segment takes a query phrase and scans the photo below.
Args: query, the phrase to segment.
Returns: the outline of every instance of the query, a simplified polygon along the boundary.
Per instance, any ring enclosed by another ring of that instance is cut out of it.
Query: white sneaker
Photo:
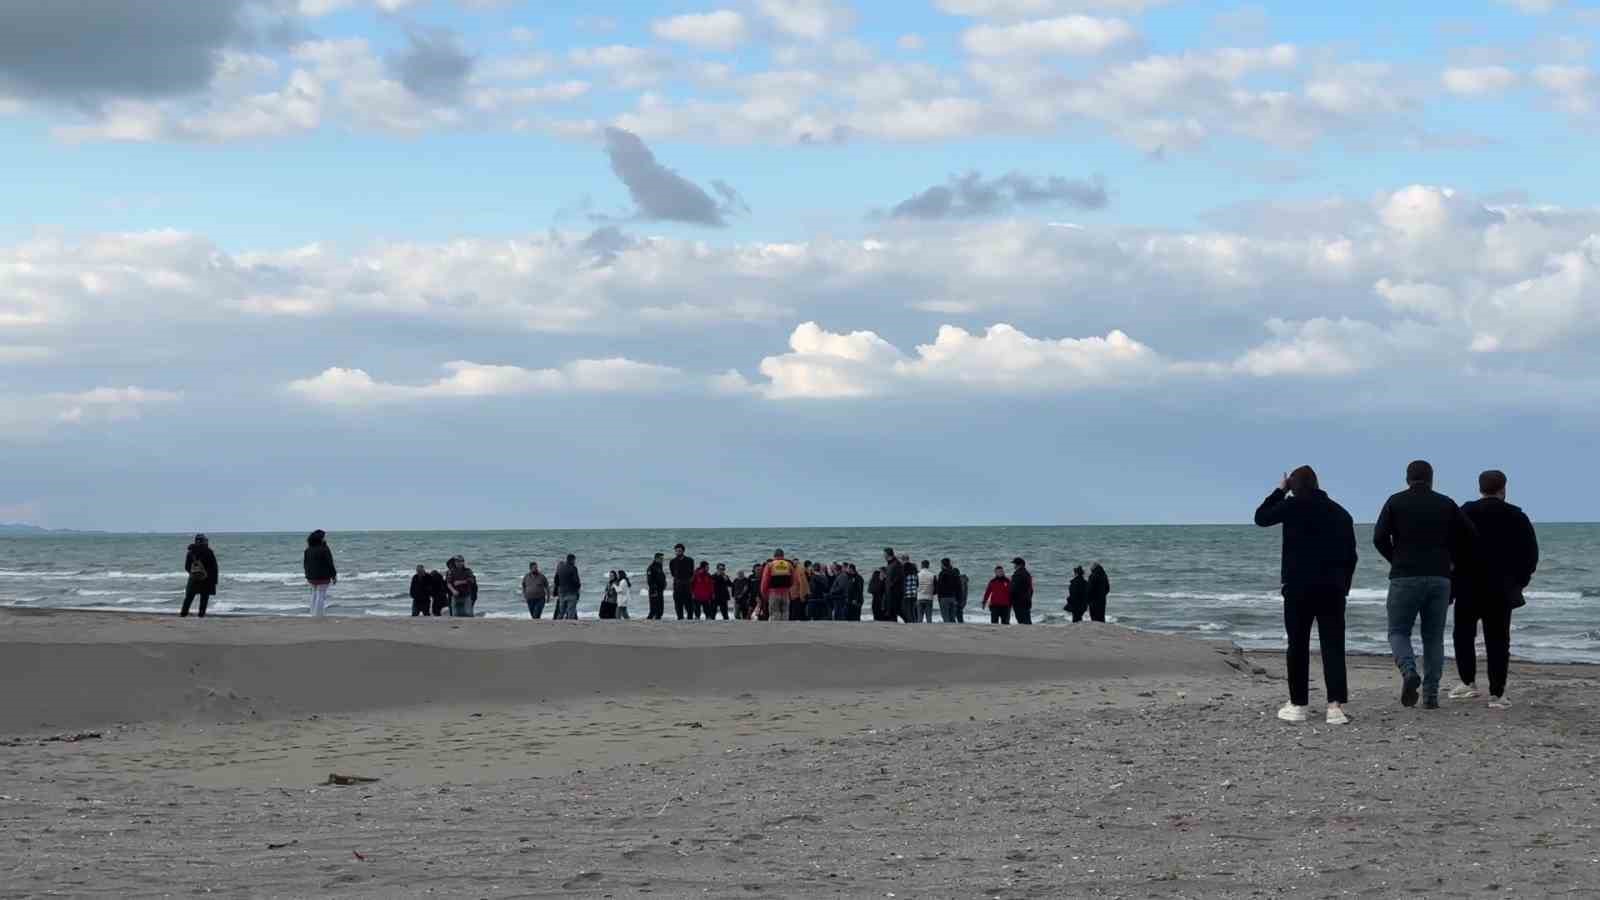
[[[1467,700],[1479,698],[1480,694],[1475,683],[1463,683],[1456,686],[1451,689],[1448,694],[1449,699],[1454,700]]]
[[[1500,696],[1492,696],[1488,704],[1489,709],[1495,709],[1502,710],[1511,708],[1512,704],[1508,697],[1502,695]]]
[[[1308,707],[1295,705],[1291,703],[1287,703],[1277,711],[1277,718],[1283,721],[1293,723],[1305,723],[1308,718]]]
[[[1334,704],[1330,704],[1327,709],[1326,716],[1326,722],[1330,725],[1345,725],[1349,723],[1349,718],[1343,710],[1341,705]]]

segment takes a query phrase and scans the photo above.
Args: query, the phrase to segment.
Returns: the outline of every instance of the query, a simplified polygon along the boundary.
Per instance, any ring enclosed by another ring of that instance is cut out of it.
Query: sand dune
[[[871,624],[632,623],[243,618],[181,619],[165,616],[0,611],[0,680],[33,685],[0,708],[0,733],[162,720],[266,718],[471,701],[511,704],[575,697],[658,692],[669,695],[954,685],[1172,675],[1211,676],[1228,672],[1214,646],[1118,629],[929,628]]]

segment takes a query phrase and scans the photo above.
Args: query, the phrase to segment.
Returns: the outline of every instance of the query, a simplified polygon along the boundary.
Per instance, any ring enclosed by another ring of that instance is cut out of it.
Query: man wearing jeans
[[[1374,545],[1391,566],[1387,607],[1389,643],[1403,680],[1401,702],[1408,707],[1416,706],[1419,688],[1426,709],[1437,709],[1443,662],[1443,635],[1451,594],[1451,577],[1455,561],[1469,554],[1474,530],[1453,500],[1432,490],[1433,470],[1428,461],[1412,461],[1406,472],[1407,489],[1390,497],[1381,511],[1374,532]],[[1412,632],[1420,616],[1424,662],[1422,676],[1417,674]]]
[[[581,582],[574,554],[568,554],[563,562],[556,567],[555,588],[558,600],[555,618],[577,620],[577,608],[581,591]]]

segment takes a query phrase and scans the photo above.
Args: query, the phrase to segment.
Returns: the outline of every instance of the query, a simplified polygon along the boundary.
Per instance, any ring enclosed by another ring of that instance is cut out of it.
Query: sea
[[[353,532],[329,534],[341,577],[329,596],[331,615],[379,618],[410,616],[409,579],[419,563],[443,571],[448,557],[464,555],[481,583],[477,612],[490,628],[529,618],[518,585],[531,560],[549,574],[568,552],[577,555],[583,583],[579,618],[595,618],[609,569],[625,569],[635,589],[629,608],[635,620],[645,615],[644,570],[654,553],[684,542],[691,556],[745,571],[780,546],[793,558],[855,562],[866,573],[881,561],[885,546],[910,554],[914,560],[950,558],[969,576],[973,594],[967,618],[988,625],[977,602],[994,566],[1022,555],[1036,578],[1035,620],[1046,626],[1071,625],[1062,608],[1072,567],[1101,561],[1112,581],[1108,620],[1130,628],[1234,644],[1247,649],[1281,649],[1284,645],[1281,599],[1278,590],[1280,531],[1246,526],[1011,527],[435,532]],[[177,613],[186,580],[182,565],[191,535],[51,534],[0,537],[0,606]],[[1600,524],[1540,525],[1541,563],[1524,607],[1514,619],[1513,654],[1532,661],[1600,663]],[[306,616],[310,594],[301,574],[304,534],[209,534],[223,574],[210,612],[223,615]],[[1357,527],[1363,556],[1347,611],[1347,643],[1352,652],[1385,654],[1386,567],[1370,543],[1370,527]],[[871,626],[839,622],[838,628]]]

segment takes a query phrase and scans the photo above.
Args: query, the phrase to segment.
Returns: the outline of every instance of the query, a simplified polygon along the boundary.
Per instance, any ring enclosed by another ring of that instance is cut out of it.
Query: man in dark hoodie
[[[1313,622],[1317,625],[1327,696],[1326,723],[1337,726],[1349,723],[1342,706],[1348,701],[1344,653],[1346,601],[1357,565],[1356,539],[1351,515],[1321,490],[1315,473],[1310,466],[1301,466],[1288,475],[1258,508],[1253,519],[1259,527],[1283,526],[1280,579],[1288,644],[1287,667],[1290,701],[1276,713],[1281,721],[1304,722],[1308,719],[1310,638]]]
[[[667,586],[667,577],[664,564],[664,554],[657,552],[646,570],[647,589],[649,600],[649,612],[647,618],[651,620],[660,620],[664,613],[664,599]]]
[[[581,594],[581,579],[574,554],[569,553],[556,569],[554,583],[557,600],[556,619],[578,620],[577,608]]]
[[[1067,601],[1064,609],[1070,613],[1074,623],[1080,623],[1089,608],[1089,584],[1082,566],[1074,566],[1073,576],[1069,583]]]
[[[1456,660],[1462,683],[1450,692],[1451,699],[1466,700],[1479,696],[1475,681],[1477,624],[1482,622],[1488,669],[1490,709],[1507,709],[1511,704],[1505,695],[1509,658],[1511,612],[1526,604],[1523,594],[1538,566],[1539,550],[1536,534],[1529,518],[1519,507],[1506,502],[1507,479],[1503,471],[1489,470],[1479,476],[1480,499],[1464,504],[1461,511],[1477,532],[1475,551],[1457,565],[1454,587],[1456,602],[1454,628]]]
[[[959,599],[961,591],[960,574],[954,567],[949,558],[942,558],[940,571],[934,577],[933,589],[938,602],[942,622],[947,623],[955,623],[960,621]]]
[[[428,574],[428,584],[432,616],[437,617],[443,617],[448,610],[450,600],[447,582],[443,574],[437,570],[431,570]]]
[[[210,548],[207,536],[203,534],[195,534],[192,544],[187,547],[184,569],[188,575],[180,617],[188,617],[194,598],[199,597],[198,616],[205,617],[209,599],[216,594],[220,572],[214,551]]]
[[[674,546],[674,556],[668,566],[671,577],[676,619],[698,619],[699,608],[692,598],[692,582],[695,570],[695,560],[686,554],[686,547],[681,543]]]
[[[412,609],[411,613],[413,617],[432,615],[431,604],[430,580],[425,566],[418,564],[409,586],[409,595],[412,601]]]
[[[894,621],[903,617],[905,622],[911,622],[912,618],[905,609],[905,578],[904,567],[893,549],[886,547],[884,576],[886,589],[885,612],[887,621]]]
[[[1031,612],[1034,590],[1033,579],[1023,558],[1017,557],[1012,560],[1014,571],[1011,577],[1011,600],[1013,612],[1019,625],[1032,625]]]
[[[1391,566],[1387,604],[1388,636],[1395,662],[1402,675],[1401,703],[1409,708],[1416,705],[1420,687],[1425,708],[1436,709],[1443,664],[1443,635],[1451,593],[1451,578],[1455,562],[1471,552],[1473,529],[1454,501],[1432,489],[1434,470],[1427,461],[1410,462],[1406,472],[1407,489],[1388,498],[1374,528],[1374,545]],[[1420,616],[1424,653],[1423,675],[1418,676],[1412,634]]]

